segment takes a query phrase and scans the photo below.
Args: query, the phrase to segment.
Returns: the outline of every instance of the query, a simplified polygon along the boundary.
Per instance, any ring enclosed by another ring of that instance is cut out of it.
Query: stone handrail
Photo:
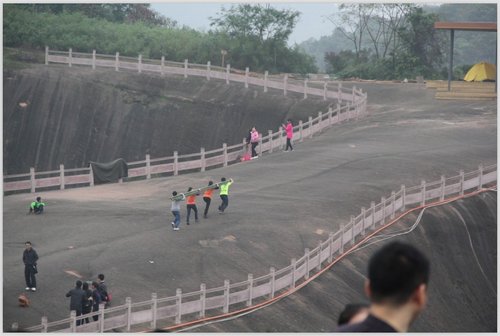
[[[299,285],[341,256],[346,249],[353,246],[371,231],[375,231],[404,211],[413,207],[423,206],[432,201],[442,201],[476,191],[488,186],[496,185],[497,179],[497,164],[484,167],[480,165],[478,170],[467,173],[460,171],[459,175],[446,178],[442,176],[440,180],[428,183],[424,181],[414,187],[406,188],[403,184],[398,192],[393,191],[389,197],[382,197],[380,203],[371,202],[369,209],[362,207],[359,216],[351,216],[349,222],[345,224],[335,233],[330,233],[329,238],[312,250],[306,249],[304,255],[298,259],[291,259],[291,264],[277,271],[273,266],[268,274],[255,278],[248,273],[248,280],[232,284],[227,279],[221,287],[209,289],[202,283],[199,291],[184,293],[178,288],[174,297],[158,298],[156,293],[152,293],[151,300],[135,303],[127,296],[125,304],[80,316],[81,318],[99,315],[99,321],[77,326],[76,312],[72,311],[69,318],[48,323],[47,317],[42,317],[41,324],[23,330],[28,331],[51,332],[103,332],[122,327],[128,333],[134,325],[149,323],[152,330],[156,329],[159,320],[174,325],[183,323],[183,316],[188,315],[192,321],[194,312],[201,319],[209,312],[213,314],[229,312],[233,309],[241,309],[241,304],[250,307],[275,297]]]
[[[72,52],[50,51],[47,46],[45,63],[64,63],[70,65],[90,65],[93,69],[97,66],[102,67],[114,67],[116,71],[126,69],[141,72],[150,72],[164,74],[177,74],[186,76],[197,76],[226,80],[226,83],[239,82],[263,87],[265,93],[269,88],[282,89],[285,96],[289,92],[303,93],[305,98],[309,95],[321,96],[325,99],[337,99],[336,109],[330,108],[325,113],[319,112],[317,118],[310,117],[304,124],[301,120],[294,128],[294,141],[301,141],[321,132],[326,128],[346,120],[357,119],[366,114],[367,95],[354,87],[350,89],[344,88],[340,82],[334,90],[329,90],[327,83],[320,89],[308,86],[308,82],[289,81],[286,73],[282,79],[269,78],[266,72],[262,78],[251,76],[247,68],[244,74],[232,73],[229,64],[223,73],[220,67],[211,68],[210,63],[206,65],[173,62],[154,60],[145,60],[139,55],[136,63],[134,58],[108,55],[90,54]],[[209,168],[223,167],[238,162],[245,148],[244,142],[227,147],[225,143],[221,148],[206,152],[202,147],[198,153],[184,155],[174,152],[172,156],[152,159],[147,153],[144,161],[129,162],[128,178],[124,181],[144,178],[149,179],[156,176],[178,175],[181,171],[205,170]],[[32,192],[50,190],[56,188],[63,190],[68,187],[94,186],[92,167],[67,169],[61,164],[60,169],[47,172],[36,172],[33,167],[28,174],[4,175],[4,194],[19,192]],[[284,147],[286,141],[281,128],[275,132],[269,130],[267,135],[261,136],[258,154],[271,153],[276,149]]]

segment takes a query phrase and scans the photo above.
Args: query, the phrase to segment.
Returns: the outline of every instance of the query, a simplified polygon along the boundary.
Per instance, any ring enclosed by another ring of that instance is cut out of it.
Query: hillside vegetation
[[[236,5],[220,13],[217,17],[212,19],[214,29],[207,32],[202,32],[186,27],[179,27],[175,21],[162,17],[148,9],[147,5],[89,5],[54,4],[50,5],[27,5],[5,4],[4,9],[3,33],[4,47],[18,47],[42,49],[46,46],[56,50],[67,50],[71,47],[74,51],[87,52],[94,50],[100,54],[114,54],[118,52],[123,56],[137,57],[140,53],[145,58],[160,59],[163,55],[167,60],[180,61],[187,59],[192,63],[206,64],[208,60],[214,65],[222,65],[221,51],[226,50],[224,63],[240,69],[248,67],[253,71],[300,73],[317,72],[313,59],[296,47],[288,47],[286,42],[296,23],[300,13],[285,10],[279,11],[269,6],[259,5]]]
[[[497,22],[497,4],[442,4],[438,6],[407,4],[359,4],[355,5],[340,5],[340,12],[335,14],[324,13],[332,24],[333,34],[316,39],[311,39],[299,44],[303,50],[314,57],[320,70],[341,77],[360,77],[370,79],[392,79],[413,78],[418,75],[434,79],[447,79],[447,67],[449,56],[449,31],[437,31],[433,27],[435,21],[464,21]],[[454,78],[461,79],[472,64],[483,61],[495,63],[496,32],[456,31],[454,45]]]

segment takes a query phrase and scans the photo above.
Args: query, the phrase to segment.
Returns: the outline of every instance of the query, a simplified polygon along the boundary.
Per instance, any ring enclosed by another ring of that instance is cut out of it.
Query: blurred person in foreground
[[[427,301],[427,287],[429,279],[430,267],[428,259],[416,248],[408,244],[400,242],[393,242],[384,246],[371,257],[368,267],[368,278],[365,284],[365,292],[371,303],[368,317],[360,323],[339,326],[336,332],[407,332],[411,324],[424,309]]]

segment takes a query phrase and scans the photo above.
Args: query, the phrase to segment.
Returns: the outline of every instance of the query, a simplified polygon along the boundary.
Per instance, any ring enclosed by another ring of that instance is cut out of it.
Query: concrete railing
[[[301,141],[310,138],[335,124],[352,119],[357,119],[366,114],[367,95],[354,87],[347,89],[340,82],[333,91],[329,90],[326,84],[320,89],[308,86],[307,81],[300,85],[289,82],[285,73],[283,80],[276,77],[269,77],[266,72],[263,78],[257,78],[258,74],[249,75],[249,71],[232,73],[229,66],[222,72],[220,67],[211,67],[209,63],[206,68],[202,70],[202,65],[182,63],[148,60],[125,57],[104,55],[76,53],[72,52],[49,51],[47,47],[46,52],[46,62],[65,63],[72,65],[84,65],[116,67],[116,69],[133,69],[139,71],[145,71],[195,76],[224,79],[228,82],[241,82],[264,87],[264,92],[271,88],[284,90],[284,95],[288,92],[297,92],[309,95],[321,96],[325,99],[337,99],[336,109],[330,108],[324,112],[319,112],[317,118],[310,117],[307,122],[300,121],[294,128],[294,141]],[[181,155],[174,151],[173,156],[151,159],[150,155],[145,155],[145,160],[127,163],[129,167],[127,180],[144,178],[149,179],[155,176],[177,175],[182,172],[203,171],[210,168],[223,167],[238,162],[245,149],[245,143],[229,146],[223,143],[222,148],[209,151],[201,148],[199,153]],[[67,169],[61,164],[59,170],[36,172],[34,168],[30,168],[30,173],[4,176],[4,194],[16,192],[34,192],[57,188],[62,189],[94,185],[91,167]],[[267,134],[261,134],[260,144],[257,148],[259,156],[265,153],[271,153],[276,149],[284,148],[286,141],[282,128],[276,131],[269,130]]]
[[[278,270],[271,266],[269,274],[256,277],[249,273],[246,281],[235,283],[225,280],[223,286],[207,289],[203,283],[198,291],[184,293],[178,288],[174,297],[158,298],[154,292],[149,300],[133,303],[130,297],[126,297],[125,304],[85,315],[78,318],[100,315],[98,322],[76,326],[77,319],[74,311],[68,319],[48,323],[46,316],[42,318],[40,325],[24,329],[25,331],[54,332],[104,332],[119,328],[129,332],[134,325],[147,323],[151,329],[157,328],[159,320],[164,325],[175,325],[187,320],[194,320],[210,315],[226,313],[239,309],[243,306],[250,307],[275,297],[301,284],[343,254],[344,250],[353,246],[369,233],[376,230],[406,210],[428,204],[435,201],[442,201],[476,191],[488,186],[497,185],[497,168],[495,164],[487,167],[479,166],[478,170],[467,173],[460,171],[459,175],[430,182],[422,181],[419,185],[408,188],[403,185],[399,191],[393,191],[389,197],[383,197],[379,203],[371,202],[370,208],[362,208],[359,215],[354,216],[335,233],[331,233],[328,239],[312,250],[306,249],[304,255],[298,259],[291,259],[290,265]]]

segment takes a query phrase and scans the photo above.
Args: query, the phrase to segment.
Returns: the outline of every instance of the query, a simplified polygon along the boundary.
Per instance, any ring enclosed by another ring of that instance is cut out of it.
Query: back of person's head
[[[77,280],[76,282],[76,286],[77,288],[81,288],[82,286],[82,281],[81,280]]]
[[[188,192],[192,190],[194,188],[190,187],[188,188]]]
[[[41,197],[39,196],[35,199],[39,202],[41,201]]]
[[[175,192],[174,190],[172,193],[173,196],[176,196],[177,194],[176,190]]]
[[[375,303],[387,303],[395,305],[401,305],[408,301],[413,292],[422,284],[427,284],[429,280],[430,266],[428,259],[417,249],[411,245],[400,242],[393,242],[384,246],[371,257],[368,267],[368,274],[370,294],[371,301]]]
[[[340,314],[338,320],[338,326],[345,325],[345,324],[361,322],[364,318],[359,318],[358,320],[357,316],[361,316],[362,313],[365,318],[369,314],[368,313],[369,305],[364,303],[356,303],[352,304],[347,304],[344,309]]]
[[[221,179],[222,182],[226,181],[226,179],[227,178],[223,177]]]
[[[84,290],[88,290],[89,288],[89,284],[86,282],[84,282],[82,286],[83,291]]]
[[[208,183],[209,186],[213,185],[213,181],[210,180]]]
[[[99,274],[98,277],[99,280],[103,281],[104,279],[104,275],[103,274]]]
[[[98,286],[98,283],[95,281],[92,282],[92,286],[95,290]]]

